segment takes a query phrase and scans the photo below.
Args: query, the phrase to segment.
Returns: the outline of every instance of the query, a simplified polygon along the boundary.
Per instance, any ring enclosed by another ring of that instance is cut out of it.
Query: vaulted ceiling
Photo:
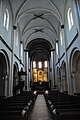
[[[60,27],[64,22],[63,15],[64,17],[64,11],[65,1],[67,0],[9,0],[12,8],[13,13],[14,25],[18,26],[20,33],[20,41],[23,41],[25,49],[26,48],[28,47],[30,50],[32,56],[32,53],[36,53],[36,52],[37,47],[39,51],[43,50],[45,51],[49,51],[50,53],[50,45],[47,43],[43,41],[46,40],[49,42],[50,42],[52,48],[55,48],[55,42],[58,38]],[[37,44],[34,43],[36,42],[32,42],[32,43],[30,42],[34,40],[37,40]],[[35,52],[31,52],[34,50]],[[42,53],[41,51],[40,54]],[[28,45],[30,46],[27,46]]]

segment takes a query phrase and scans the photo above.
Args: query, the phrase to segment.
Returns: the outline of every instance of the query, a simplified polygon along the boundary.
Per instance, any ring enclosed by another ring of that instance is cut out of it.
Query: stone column
[[[51,88],[54,88],[55,82],[55,73],[54,60],[54,49],[52,49],[51,52],[51,56],[52,68],[52,83]]]
[[[29,90],[29,53],[28,49],[26,49],[24,50],[25,54],[25,69],[26,73],[25,80],[25,90]]]
[[[62,81],[63,79],[62,83],[63,81],[63,91],[66,92],[67,90],[67,83],[66,76],[62,76]]]
[[[50,72],[49,67],[50,69],[49,60],[48,63],[48,83],[50,79]]]
[[[11,70],[9,71],[11,71],[9,83],[9,96],[13,96],[13,71],[14,59],[14,46],[15,36],[14,36],[17,28],[18,27],[14,25],[12,29],[12,36],[11,34],[12,42],[11,43],[12,49],[11,62]],[[14,33],[14,34],[13,35],[13,33]]]
[[[30,67],[30,57],[28,55],[28,80],[29,78],[28,87],[30,91],[30,83],[31,77],[30,76],[31,72]]]
[[[27,90],[29,90],[29,73],[28,68],[29,70],[29,53],[27,49],[26,56],[27,54],[26,59],[26,64],[27,62],[26,66],[27,76]]]
[[[74,70],[72,70],[72,88],[73,94],[76,93],[76,71]]]

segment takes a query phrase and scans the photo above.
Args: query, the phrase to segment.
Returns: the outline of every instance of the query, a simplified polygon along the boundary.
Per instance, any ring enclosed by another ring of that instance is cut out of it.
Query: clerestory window
[[[9,13],[8,9],[5,9],[3,19],[3,25],[6,29],[8,32],[9,26]]]
[[[73,17],[71,8],[69,8],[68,11],[67,15],[68,21],[69,31],[70,31],[74,23],[73,22]]]

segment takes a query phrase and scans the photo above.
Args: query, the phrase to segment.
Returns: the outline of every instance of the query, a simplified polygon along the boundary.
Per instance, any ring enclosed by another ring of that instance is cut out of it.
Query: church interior
[[[0,0],[0,120],[58,120],[80,120],[80,62],[80,0]]]

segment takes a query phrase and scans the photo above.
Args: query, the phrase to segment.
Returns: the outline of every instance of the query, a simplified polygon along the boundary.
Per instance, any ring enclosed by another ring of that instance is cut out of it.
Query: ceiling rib
[[[61,16],[59,16],[54,12],[49,9],[43,8],[32,8],[34,9],[30,9],[26,11],[25,11],[21,14],[17,16],[16,17],[15,24],[17,24],[17,23],[23,16],[28,14],[29,12],[37,10],[37,11],[41,10],[49,12],[53,15],[57,17],[57,18],[60,22],[61,24],[62,22],[61,18],[58,18]]]

